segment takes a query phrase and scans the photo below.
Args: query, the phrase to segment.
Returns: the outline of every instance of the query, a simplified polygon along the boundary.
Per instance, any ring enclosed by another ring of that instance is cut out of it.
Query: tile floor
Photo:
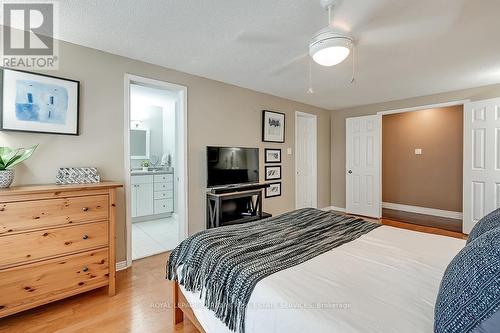
[[[136,222],[132,224],[132,259],[135,260],[174,249],[178,244],[178,232],[179,224],[177,218],[171,217],[167,218],[141,222]]]

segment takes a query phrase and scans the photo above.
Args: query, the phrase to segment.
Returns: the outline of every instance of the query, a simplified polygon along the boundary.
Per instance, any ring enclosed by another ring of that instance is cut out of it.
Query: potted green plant
[[[148,160],[144,160],[141,162],[142,170],[143,171],[145,172],[149,171],[149,162]]]
[[[0,147],[0,188],[8,188],[12,183],[14,179],[14,172],[13,167],[29,158],[34,152],[38,145],[36,145],[29,148],[20,148],[14,149],[7,147]]]

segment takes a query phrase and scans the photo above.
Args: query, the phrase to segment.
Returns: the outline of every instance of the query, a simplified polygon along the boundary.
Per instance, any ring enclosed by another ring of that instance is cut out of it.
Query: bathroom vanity
[[[174,212],[174,171],[170,169],[167,171],[131,171],[131,214],[132,218],[140,218],[145,216],[171,214]]]

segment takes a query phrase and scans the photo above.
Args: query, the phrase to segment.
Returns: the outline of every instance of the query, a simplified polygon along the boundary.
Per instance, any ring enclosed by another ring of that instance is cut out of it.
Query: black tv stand
[[[239,187],[233,189],[223,188],[225,190],[229,189],[231,192],[215,193],[211,191],[207,193],[207,229],[223,226],[244,223],[258,220],[272,216],[262,211],[262,191],[266,184],[253,184],[259,186],[258,188],[248,189],[243,189]]]
[[[214,194],[218,194],[229,193],[246,191],[251,190],[256,190],[266,188],[270,186],[269,184],[262,184],[258,183],[260,184],[252,184],[232,185],[224,187],[214,188],[213,188],[209,191]]]

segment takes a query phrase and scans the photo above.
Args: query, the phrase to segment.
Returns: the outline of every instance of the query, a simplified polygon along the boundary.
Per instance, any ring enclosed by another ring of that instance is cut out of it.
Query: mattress
[[[383,226],[357,239],[291,268],[281,271],[263,279],[256,285],[247,308],[245,333],[285,332],[289,333],[318,332],[429,332],[433,332],[434,306],[441,279],[447,266],[452,259],[465,245],[464,240]],[[181,290],[190,304],[197,318],[207,333],[228,333],[231,331],[205,306],[199,293],[187,292],[181,285]]]

